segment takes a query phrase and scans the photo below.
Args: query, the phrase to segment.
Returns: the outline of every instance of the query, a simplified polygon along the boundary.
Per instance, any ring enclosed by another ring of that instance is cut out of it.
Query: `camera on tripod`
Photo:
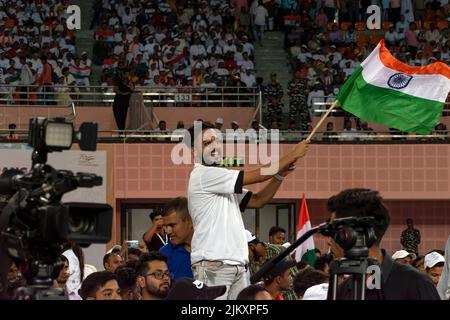
[[[32,118],[29,123],[28,144],[33,147],[32,158],[32,169],[25,174],[14,170],[4,172],[0,178],[0,245],[6,250],[0,250],[0,255],[7,251],[8,257],[1,256],[0,264],[9,263],[10,257],[20,262],[24,274],[28,282],[34,289],[50,291],[52,270],[62,252],[62,245],[70,240],[85,247],[93,243],[106,243],[111,239],[112,223],[112,207],[106,204],[92,203],[65,203],[61,201],[63,195],[78,188],[90,188],[102,185],[102,177],[91,173],[74,173],[68,170],[58,170],[47,164],[47,156],[49,152],[69,150],[74,142],[78,141],[82,151],[96,151],[97,123],[82,123],[79,132],[75,132],[72,122],[67,121],[63,118],[48,119],[44,118]],[[0,292],[6,279],[5,275],[0,274]]]
[[[347,259],[356,259],[368,257],[368,250],[377,240],[374,228],[375,218],[368,216],[370,217],[349,217],[336,219],[330,222],[328,228],[320,232],[323,236],[328,236],[334,239],[339,246],[344,250],[344,254]]]

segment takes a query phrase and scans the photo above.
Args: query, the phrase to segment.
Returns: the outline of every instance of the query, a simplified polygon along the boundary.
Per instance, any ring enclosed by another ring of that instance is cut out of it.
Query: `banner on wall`
[[[62,200],[64,202],[83,202],[106,203],[107,173],[107,158],[106,151],[99,151],[91,152],[75,150],[69,150],[67,151],[49,153],[47,163],[56,169],[72,170],[74,173],[78,172],[95,173],[103,178],[103,185],[90,188],[80,188],[65,194]],[[0,173],[7,169],[14,168],[26,171],[30,170],[31,166],[31,157],[32,149],[24,144],[0,144]],[[106,250],[106,244],[94,244],[87,248],[83,249],[86,263],[94,265],[99,270],[103,269],[102,260]]]

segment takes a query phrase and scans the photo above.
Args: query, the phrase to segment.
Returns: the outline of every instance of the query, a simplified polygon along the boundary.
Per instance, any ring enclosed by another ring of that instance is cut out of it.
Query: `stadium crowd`
[[[0,23],[1,27],[0,40],[0,94],[2,104],[38,104],[55,104],[60,103],[66,105],[70,103],[71,99],[68,92],[76,91],[79,87],[90,86],[89,80],[91,65],[87,52],[83,52],[77,57],[76,50],[76,34],[74,30],[69,30],[66,23],[69,15],[66,10],[71,3],[67,0],[45,0],[39,1],[20,0],[10,2],[1,0],[0,7]],[[38,89],[28,86],[39,85]]]

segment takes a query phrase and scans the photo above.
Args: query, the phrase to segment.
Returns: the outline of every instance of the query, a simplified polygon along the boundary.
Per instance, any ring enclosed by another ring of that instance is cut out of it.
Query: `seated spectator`
[[[273,300],[272,297],[268,291],[262,286],[258,284],[254,284],[247,287],[242,290],[238,295],[236,300]]]
[[[137,281],[141,294],[143,300],[159,300],[163,299],[167,296],[171,282],[171,275],[167,265],[167,257],[159,252],[151,252],[141,256],[139,264],[136,268],[136,272],[138,276]]]
[[[117,280],[117,276],[113,273],[106,271],[96,272],[89,275],[82,283],[79,293],[83,300],[121,300],[121,294],[119,286]]]
[[[425,271],[431,279],[434,285],[435,285],[436,287],[439,282],[443,269],[445,261],[445,258],[440,254],[436,252],[432,252],[426,255],[425,254],[424,263]]]
[[[120,293],[122,300],[140,300],[141,298],[138,285],[137,287],[137,275],[135,269],[126,267],[119,267],[115,273],[117,277],[117,281],[120,289]]]
[[[295,261],[289,260],[283,260],[274,266],[271,271],[267,274],[263,276],[264,282],[264,288],[268,291],[271,296],[273,300],[284,300],[282,295],[282,291],[289,290],[292,284],[292,277],[290,273],[290,269],[296,265]]]
[[[400,263],[409,265],[413,262],[412,261],[416,259],[416,255],[413,253],[409,253],[408,251],[404,250],[398,250],[392,255],[392,259],[397,262]]]
[[[114,273],[117,268],[122,265],[122,258],[119,253],[111,252],[106,254],[105,254],[103,258],[103,265],[105,269],[105,271],[110,271],[108,272]]]

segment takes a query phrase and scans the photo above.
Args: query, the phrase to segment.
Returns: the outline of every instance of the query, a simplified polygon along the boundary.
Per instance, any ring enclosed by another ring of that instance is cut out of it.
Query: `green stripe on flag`
[[[315,250],[309,250],[302,256],[301,261],[305,263],[306,263],[311,266],[314,267],[315,262],[316,258]]]
[[[337,99],[343,109],[366,121],[380,124],[403,131],[420,134],[429,134],[434,128],[442,113],[444,105],[443,103],[409,95],[403,93],[394,89],[381,88],[370,84],[365,81],[362,75],[363,68],[360,67],[353,72],[351,76],[340,89]]]

